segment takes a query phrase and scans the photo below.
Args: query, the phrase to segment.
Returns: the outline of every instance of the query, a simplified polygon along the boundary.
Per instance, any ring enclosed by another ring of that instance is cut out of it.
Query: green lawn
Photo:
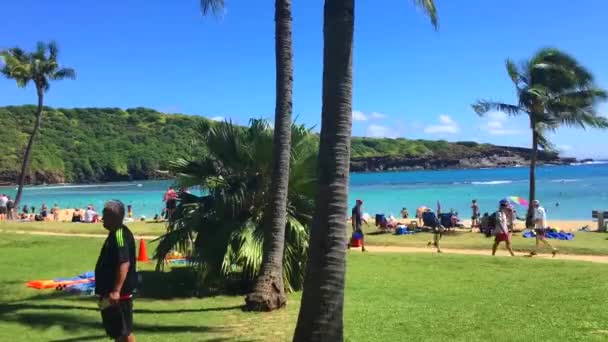
[[[49,232],[103,234],[107,233],[101,224],[80,224],[56,222],[0,222],[0,230],[9,231],[44,231]],[[549,240],[559,249],[561,253],[570,254],[608,255],[608,234],[577,232],[574,240],[568,241],[561,241]],[[399,236],[388,234],[373,235],[376,229],[373,225],[368,225],[363,228],[366,232],[366,243],[370,245],[402,246],[415,247],[424,247],[428,241],[432,239],[432,235],[428,233],[420,233],[413,235],[403,235]],[[493,241],[478,233],[458,232],[453,232],[445,235],[441,242],[443,248],[486,249],[490,249]],[[164,223],[153,223],[136,222],[127,224],[135,234],[142,235],[157,236],[163,234],[166,228]],[[534,246],[534,239],[525,239],[519,234],[513,237],[513,246],[515,251],[528,251]]]
[[[570,254],[608,255],[608,234],[592,232],[576,232],[573,240],[566,241],[554,240],[549,240],[561,253]],[[372,225],[367,225],[364,229],[366,233],[365,240],[366,244],[373,245],[393,246],[424,247],[425,243],[432,239],[432,234],[428,233],[419,233],[410,235],[375,234],[376,230]],[[443,248],[476,249],[484,249],[489,250],[493,243],[493,238],[487,238],[482,234],[460,231],[445,233],[440,243]],[[533,247],[535,243],[535,238],[523,238],[519,232],[512,237],[512,243],[514,251],[530,251]]]
[[[591,263],[521,258],[499,258],[457,255],[419,254],[363,254],[354,251],[349,254],[345,307],[345,334],[348,341],[560,341],[571,340],[604,341],[608,338],[608,322],[605,318],[608,298],[608,265]],[[92,269],[103,240],[87,238],[30,236],[0,233],[0,323],[0,341],[105,341],[93,299],[89,297],[66,296],[54,291],[41,291],[25,288],[24,281],[74,275]],[[278,312],[258,314],[242,312],[239,307],[244,302],[241,296],[224,296],[205,298],[157,299],[163,296],[158,289],[167,289],[169,295],[179,292],[179,281],[168,281],[173,273],[157,274],[150,272],[152,265],[140,267],[144,281],[142,298],[136,299],[135,328],[139,341],[289,341],[296,319],[300,294],[292,294],[287,309]]]
[[[92,234],[106,234],[107,232],[103,227],[101,223],[92,224],[88,223],[54,222],[13,222],[0,222],[0,230],[11,231],[33,231],[46,232],[69,233]],[[166,231],[166,227],[164,223],[143,222],[135,222],[127,224],[134,234],[141,235],[150,235],[157,236],[162,234]]]

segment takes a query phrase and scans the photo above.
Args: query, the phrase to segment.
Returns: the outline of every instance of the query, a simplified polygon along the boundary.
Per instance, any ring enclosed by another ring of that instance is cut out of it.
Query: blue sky
[[[478,118],[469,105],[479,98],[514,101],[514,90],[504,68],[504,58],[525,59],[540,47],[553,46],[571,53],[593,71],[600,86],[608,88],[608,47],[605,43],[605,15],[608,11],[608,0],[492,0],[437,0],[441,27],[435,32],[428,20],[406,0],[367,1],[359,0],[356,5],[353,135],[477,141],[528,147],[530,139],[525,118],[507,118],[498,112],[485,119]],[[2,5],[3,34],[0,39],[0,47],[18,46],[33,50],[36,41],[55,39],[61,47],[61,62],[78,70],[78,80],[55,83],[46,97],[46,105],[65,107],[149,107],[164,111],[228,118],[243,124],[251,117],[272,118],[274,110],[274,1],[226,0],[227,9],[222,18],[201,17],[197,0],[62,1],[21,0],[8,2]],[[294,113],[304,123],[318,126],[320,121],[321,97],[323,1],[319,0],[293,1],[294,84]],[[607,157],[605,132],[562,129],[552,139],[567,155]],[[0,79],[0,105],[35,103],[33,89],[17,89],[12,81]],[[600,110],[608,115],[608,106],[603,105]]]

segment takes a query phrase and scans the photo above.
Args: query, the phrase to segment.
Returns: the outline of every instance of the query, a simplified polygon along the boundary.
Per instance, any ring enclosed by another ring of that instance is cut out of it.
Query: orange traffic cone
[[[147,254],[145,242],[143,239],[140,239],[139,250],[138,258],[137,261],[142,262],[148,262],[149,260]]]

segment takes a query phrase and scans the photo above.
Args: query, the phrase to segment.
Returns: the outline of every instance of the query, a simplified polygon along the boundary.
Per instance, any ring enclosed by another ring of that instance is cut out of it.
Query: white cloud
[[[354,121],[361,121],[374,120],[387,118],[387,115],[383,113],[377,112],[365,113],[361,111],[355,110],[352,113],[352,117]]]
[[[363,112],[355,110],[355,111],[352,112],[352,117],[354,121],[366,121],[367,119],[367,117]]]
[[[215,116],[208,119],[211,119],[209,120],[216,121],[224,121],[225,118],[221,116]]]
[[[508,117],[508,115],[503,112],[494,111],[486,114],[485,117],[489,118],[490,120],[499,121],[506,121],[506,120]]]
[[[447,125],[451,125],[455,123],[448,115],[440,115],[439,118],[440,123]]]
[[[559,150],[564,151],[569,151],[573,149],[573,147],[569,145],[559,145],[557,146]]]
[[[440,115],[439,118],[440,125],[430,125],[424,128],[424,132],[428,134],[455,134],[460,132],[460,129],[458,125],[450,116],[446,115]]]
[[[503,127],[503,126],[502,122],[496,121],[491,121],[487,123],[487,128],[494,129],[502,129]]]
[[[388,127],[379,125],[372,124],[370,125],[369,125],[366,132],[366,136],[371,137],[388,137],[392,138],[396,136],[394,132]]]
[[[483,125],[481,125],[481,129],[487,132],[491,135],[516,135],[522,132],[518,130],[505,127],[505,124],[508,118],[508,115],[502,112],[495,111],[487,114],[486,118],[490,120]]]
[[[370,118],[375,119],[383,119],[387,117],[387,115],[382,113],[377,112],[373,112],[370,114]]]

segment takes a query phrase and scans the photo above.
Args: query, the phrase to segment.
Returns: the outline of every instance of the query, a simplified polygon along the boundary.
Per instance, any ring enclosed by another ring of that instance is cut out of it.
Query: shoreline
[[[473,170],[497,170],[514,168],[529,168],[529,163],[525,164],[501,165],[481,165],[476,167],[466,166],[447,166],[435,168],[433,167],[417,167],[389,168],[385,169],[381,168],[368,170],[361,170],[351,167],[350,174],[365,174],[409,172],[418,172],[431,171],[435,172],[446,171]],[[100,185],[114,183],[128,183],[146,181],[159,181],[176,179],[173,177],[152,177],[148,178],[127,179],[121,178],[113,180],[101,181],[77,182],[51,182],[36,184],[26,184],[25,187],[63,186],[76,185]],[[608,160],[599,159],[590,161],[587,159],[576,159],[576,162],[565,162],[561,163],[551,162],[545,162],[537,165],[537,169],[547,167],[568,167],[587,166],[608,164]],[[0,181],[0,189],[14,187],[19,185],[11,181]],[[369,157],[372,158],[383,158],[381,157]]]

